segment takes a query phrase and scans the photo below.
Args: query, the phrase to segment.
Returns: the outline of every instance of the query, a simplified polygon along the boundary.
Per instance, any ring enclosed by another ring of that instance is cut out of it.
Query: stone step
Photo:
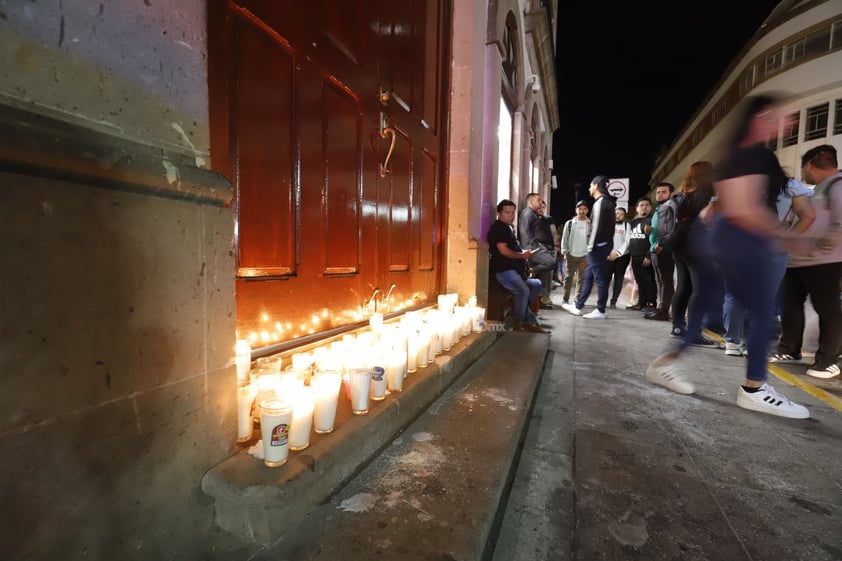
[[[488,558],[516,469],[533,402],[548,354],[549,335],[506,332],[376,458],[334,496],[287,528],[275,544],[257,553],[252,559],[318,561],[400,559],[404,561],[443,559],[466,561]]]
[[[370,414],[356,417],[351,413],[349,401],[341,396],[334,432],[326,435],[312,435],[310,446],[302,452],[291,452],[287,464],[277,468],[264,467],[263,461],[250,456],[244,446],[239,453],[209,470],[202,479],[202,491],[214,500],[216,525],[246,544],[268,546],[276,542],[286,530],[307,516],[341,488],[415,419],[484,354],[504,332],[489,329],[480,333],[472,333],[462,338],[448,353],[439,355],[429,366],[407,376],[403,392],[389,395],[383,401],[372,403]],[[247,547],[251,551],[262,549]]]

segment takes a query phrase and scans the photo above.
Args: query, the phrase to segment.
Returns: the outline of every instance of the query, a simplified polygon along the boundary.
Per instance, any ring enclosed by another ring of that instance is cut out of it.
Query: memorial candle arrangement
[[[296,391],[292,405],[292,418],[289,437],[289,450],[298,451],[306,449],[309,445],[310,441],[310,433],[313,421],[315,400],[315,393],[313,388],[309,386],[302,386]]]

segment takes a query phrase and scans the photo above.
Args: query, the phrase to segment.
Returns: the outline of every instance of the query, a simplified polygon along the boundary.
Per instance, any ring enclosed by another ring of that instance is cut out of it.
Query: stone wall
[[[202,548],[213,519],[212,506],[199,489],[203,473],[233,453],[236,432],[235,373],[232,360],[235,332],[233,227],[228,180],[208,171],[205,2],[97,2],[35,0],[2,4],[0,28],[0,228],[4,248],[0,290],[0,501],[2,559],[192,559],[192,547]]]

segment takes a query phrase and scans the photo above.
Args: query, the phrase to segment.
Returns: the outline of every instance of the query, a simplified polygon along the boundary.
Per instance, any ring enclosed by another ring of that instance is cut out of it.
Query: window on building
[[[835,101],[834,114],[835,114],[834,123],[833,134],[835,135],[842,134],[842,99],[838,99]]]
[[[800,124],[800,112],[795,112],[790,115],[788,121],[784,127],[782,141],[782,147],[792,146],[798,143]]]
[[[825,103],[821,105],[808,108],[806,112],[805,135],[805,140],[813,140],[823,138],[827,135],[828,120],[829,114],[829,103]]]
[[[805,51],[806,40],[802,38],[784,47],[784,57],[781,65],[787,66],[790,65],[795,61],[804,57]]]
[[[769,76],[775,73],[781,69],[782,65],[782,59],[783,55],[782,51],[778,51],[769,55],[766,59],[764,66],[764,76]]]
[[[820,55],[828,52],[830,45],[831,27],[827,26],[812,32],[805,38],[805,56],[810,57]]]
[[[496,203],[503,199],[507,199],[511,198],[511,173],[512,133],[513,129],[512,114],[505,100],[501,97],[500,101],[498,135],[498,178]]]
[[[831,27],[831,50],[842,47],[842,20],[838,20],[833,23]]]
[[[740,84],[740,96],[744,96],[754,87],[755,81],[755,65],[752,65],[747,68],[742,77]]]

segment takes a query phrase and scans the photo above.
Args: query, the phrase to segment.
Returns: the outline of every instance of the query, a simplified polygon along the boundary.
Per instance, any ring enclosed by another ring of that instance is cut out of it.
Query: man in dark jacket
[[[613,248],[613,239],[615,228],[615,200],[608,192],[608,177],[604,175],[597,175],[591,182],[589,192],[595,200],[591,212],[591,229],[588,246],[587,263],[581,295],[577,299],[575,303],[561,306],[573,315],[581,315],[581,311],[590,295],[594,282],[597,286],[598,295],[596,309],[582,316],[587,319],[605,319],[611,270],[608,258]]]

